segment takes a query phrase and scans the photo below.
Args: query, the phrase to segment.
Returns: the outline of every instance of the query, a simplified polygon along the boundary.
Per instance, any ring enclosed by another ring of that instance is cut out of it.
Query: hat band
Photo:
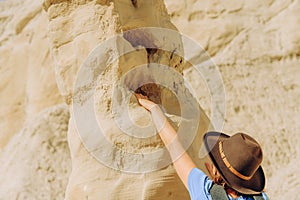
[[[223,147],[223,143],[220,141],[219,142],[219,151],[222,159],[227,168],[234,174],[238,177],[244,180],[250,180],[252,176],[246,176],[237,171],[229,162],[226,157],[224,153]]]

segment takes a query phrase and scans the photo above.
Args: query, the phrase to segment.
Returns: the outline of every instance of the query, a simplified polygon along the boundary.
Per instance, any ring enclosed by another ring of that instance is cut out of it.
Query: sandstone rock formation
[[[125,100],[130,95],[129,90],[135,90],[142,86],[141,90],[147,93],[161,94],[161,101],[166,110],[172,109],[176,113],[180,113],[180,107],[174,109],[172,96],[168,89],[161,89],[154,84],[142,87],[144,81],[152,81],[159,83],[158,77],[154,75],[152,63],[156,63],[169,66],[182,73],[183,67],[183,59],[175,55],[183,51],[180,37],[168,38],[162,42],[152,33],[144,30],[132,31],[137,28],[144,27],[158,27],[176,30],[170,21],[163,1],[139,1],[135,2],[127,1],[100,2],[96,1],[79,2],[57,1],[44,1],[44,9],[48,12],[51,48],[55,62],[59,88],[66,101],[70,105],[71,113],[68,135],[72,161],[72,169],[66,193],[66,199],[82,198],[97,199],[101,198],[108,199],[145,199],[188,198],[188,194],[176,175],[172,166],[159,166],[161,161],[168,159],[165,152],[160,155],[158,159],[152,158],[147,159],[149,154],[164,147],[157,135],[143,140],[128,136],[125,130],[132,129],[128,124],[126,117],[121,116],[122,110],[114,110],[113,106],[121,105],[120,109],[128,106]],[[80,66],[95,47],[105,40],[119,33],[123,34],[116,43],[116,52],[128,51],[113,62],[114,51],[110,47],[107,51],[105,46],[100,46],[96,55],[101,55],[102,51],[104,56],[92,58],[90,63],[84,63],[81,67],[92,71],[91,79],[86,78],[89,71],[85,72],[85,78],[80,83]],[[84,105],[89,104],[89,95],[84,94],[95,91],[95,109],[96,115],[105,137],[99,140],[100,130],[95,132],[94,128],[87,130],[93,121],[90,116],[80,114],[76,117],[77,107],[82,106],[79,110],[85,109]],[[140,107],[134,101],[129,104],[129,110],[136,123],[146,123],[149,118],[148,113]],[[202,115],[198,139],[207,130],[209,123],[204,113]],[[176,80],[176,77],[167,77],[162,74],[172,84],[170,90],[180,87],[183,83],[182,77]],[[197,160],[201,139],[197,140],[191,150],[191,155]],[[147,72],[131,71],[145,64]],[[107,139],[111,143],[111,147],[102,147]],[[97,155],[104,156],[107,161],[96,159]],[[170,46],[170,52],[163,50],[165,44]],[[132,157],[130,153],[140,153],[141,157]],[[118,83],[128,72],[123,85]],[[87,135],[83,135],[79,132],[87,131]],[[79,79],[78,88],[75,84]],[[81,126],[86,126],[82,131]],[[108,184],[112,187],[104,187]],[[100,71],[102,66],[105,70]],[[86,140],[85,144],[82,140]]]
[[[0,199],[63,199],[65,194],[64,189],[67,183],[67,178],[69,174],[71,166],[67,140],[66,136],[68,127],[69,111],[65,105],[57,105],[44,110],[36,116],[30,121],[27,122],[22,130],[13,137],[2,152],[0,157],[1,165],[0,172],[2,175],[0,186],[1,186],[0,195]]]
[[[119,156],[123,151],[117,151],[107,155],[114,155],[115,169],[107,166],[96,159],[95,154],[84,146],[79,134],[74,115],[74,97],[84,97],[75,85],[82,65],[95,47],[118,33],[124,33],[123,40],[115,46],[120,52],[130,49],[130,53],[122,56],[112,63],[109,56],[102,63],[109,63],[105,72],[97,74],[99,78],[93,87],[95,91],[95,105],[97,120],[107,132],[105,136],[120,149],[132,152],[151,152],[162,147],[160,140],[155,136],[142,144],[139,139],[132,139],[122,131],[125,126],[115,127],[116,122],[126,126],[126,121],[111,121],[120,118],[111,105],[122,105],[125,101],[112,98],[111,93],[126,96],[130,116],[136,124],[147,125],[149,117],[136,103],[122,87],[130,87],[136,89],[142,79],[139,74],[131,73],[140,65],[156,62],[170,66],[180,74],[184,74],[184,80],[189,83],[195,97],[210,118],[215,111],[220,117],[223,113],[222,107],[212,108],[214,91],[208,86],[212,81],[206,73],[202,80],[193,68],[184,65],[179,56],[162,50],[154,41],[155,36],[142,32],[125,32],[134,28],[156,26],[176,30],[187,35],[202,45],[219,67],[226,91],[226,100],[217,104],[226,106],[224,128],[216,126],[229,134],[239,131],[248,132],[259,140],[264,150],[264,167],[267,178],[267,192],[272,199],[299,199],[299,165],[299,107],[297,99],[300,97],[299,66],[300,35],[298,30],[300,5],[299,1],[244,1],[232,0],[224,2],[212,0],[198,1],[190,0],[184,1],[164,0],[153,1],[143,0],[97,0],[91,1],[85,0],[63,1],[50,0],[40,1],[1,0],[0,5],[0,72],[1,77],[0,98],[0,158],[1,168],[0,199],[183,199],[189,196],[175,174],[173,167],[169,165],[160,170],[147,173],[128,173],[117,170],[127,166],[154,167],[155,163],[147,165],[142,162],[126,162]],[[161,93],[161,100],[176,128],[181,113],[173,94],[167,88],[159,88],[155,85],[146,85],[144,90],[152,93],[154,97]],[[189,152],[201,167],[201,162],[198,158],[201,134],[208,129],[209,121],[202,113],[198,135]],[[183,53],[182,42],[178,37],[173,37],[169,46],[174,48],[176,53]],[[113,85],[123,80],[125,84],[117,85],[120,90],[113,91]]]
[[[0,83],[1,87],[0,92],[0,153],[0,161],[1,165],[0,170],[1,177],[0,190],[0,199],[56,199],[54,198],[63,199],[68,176],[71,168],[71,162],[67,140],[67,128],[69,117],[69,112],[66,106],[59,105],[63,102],[58,90],[53,67],[53,61],[50,55],[47,28],[47,15],[42,9],[42,1],[0,1],[0,51],[1,55],[0,60]]]

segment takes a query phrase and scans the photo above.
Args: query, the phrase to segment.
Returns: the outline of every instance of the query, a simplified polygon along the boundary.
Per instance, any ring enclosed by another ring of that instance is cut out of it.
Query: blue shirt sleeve
[[[212,185],[212,180],[210,180],[208,176],[198,168],[193,168],[190,173],[188,177],[188,188],[191,199],[192,200],[211,200],[211,196],[209,192],[210,189]]]

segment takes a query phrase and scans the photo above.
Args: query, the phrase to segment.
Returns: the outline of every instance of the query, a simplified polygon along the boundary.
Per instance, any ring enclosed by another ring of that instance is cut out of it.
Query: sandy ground
[[[255,137],[261,143],[264,153],[263,167],[267,178],[266,192],[273,199],[299,199],[300,177],[299,161],[300,151],[300,109],[298,101],[300,97],[300,31],[300,1],[246,1],[230,0],[225,3],[213,0],[199,1],[190,0],[182,1],[167,0],[154,3],[146,0],[136,1],[137,5],[133,6],[130,1],[39,1],[5,0],[0,2],[0,157],[1,168],[0,199],[158,199],[180,199],[187,198],[187,194],[171,166],[156,172],[136,174],[125,174],[98,163],[83,146],[74,127],[71,105],[72,90],[79,67],[97,43],[101,42],[122,30],[126,30],[143,26],[157,26],[177,30],[203,47],[217,67],[222,79],[221,89],[225,95],[214,108],[214,99],[220,88],[209,89],[210,84],[216,81],[208,72],[200,75],[190,68],[184,70],[178,57],[159,51],[150,55],[145,49],[123,57],[119,63],[112,64],[97,89],[97,98],[102,99],[97,105],[98,119],[106,121],[104,128],[110,131],[108,136],[112,142],[132,151],[152,151],[162,146],[158,138],[153,138],[145,144],[137,140],[127,141],[128,137],[122,137],[120,130],[111,126],[109,112],[111,84],[133,66],[150,61],[169,65],[184,74],[184,80],[190,84],[195,98],[214,124],[213,113],[224,118],[221,124],[217,124],[215,128],[226,133],[245,132]],[[132,102],[130,110],[134,120],[142,119],[139,123],[145,123],[149,116]],[[164,97],[168,110],[176,113],[176,102],[166,101],[171,98],[168,93]],[[198,148],[200,144],[196,142],[189,151],[196,160]],[[208,127],[209,121],[204,117],[201,122],[204,126],[199,131],[200,136]],[[171,45],[180,46],[180,42],[176,38]],[[122,155],[112,161],[119,164]],[[128,162],[131,167],[144,165]],[[153,167],[156,163],[143,166]],[[127,40],[134,44],[128,35]],[[196,161],[200,166],[202,161]]]

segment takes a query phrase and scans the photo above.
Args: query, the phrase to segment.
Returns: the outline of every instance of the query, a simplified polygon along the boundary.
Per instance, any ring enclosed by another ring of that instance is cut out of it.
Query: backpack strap
[[[225,190],[222,186],[217,184],[213,184],[210,190],[210,195],[211,193],[212,200],[228,200],[228,198],[227,194]]]
[[[264,200],[264,198],[261,194],[259,195],[253,195],[254,200]]]
[[[227,194],[225,190],[222,186],[217,184],[213,184],[210,190],[210,195],[211,193],[212,200],[228,200],[228,198]],[[254,200],[264,200],[263,196],[261,195],[263,194],[258,194],[260,195],[254,195],[252,196]]]

